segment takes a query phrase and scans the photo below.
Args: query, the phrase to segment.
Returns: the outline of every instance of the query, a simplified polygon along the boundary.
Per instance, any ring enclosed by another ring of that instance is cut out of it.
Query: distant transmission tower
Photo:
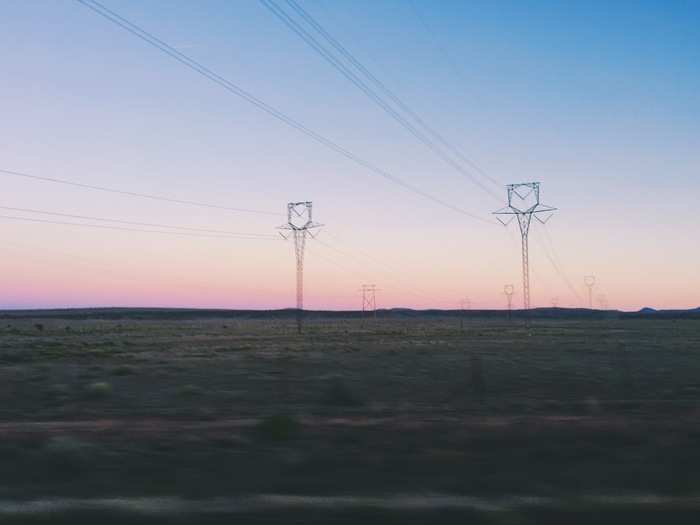
[[[508,311],[508,319],[511,320],[512,310],[512,303],[514,292],[514,285],[510,284],[506,284],[504,287],[504,293],[507,299]]]
[[[323,225],[314,223],[312,219],[312,201],[288,203],[287,208],[287,223],[279,227],[280,230],[285,230],[289,233],[281,233],[283,238],[288,239],[290,235],[293,236],[296,259],[296,316],[298,333],[302,332],[303,304],[303,272],[305,245],[307,236],[314,238],[312,230]]]
[[[526,311],[530,308],[529,248],[528,235],[533,216],[543,225],[549,220],[556,208],[540,204],[540,182],[531,182],[529,183],[507,184],[507,193],[508,205],[494,213],[499,221],[506,227],[516,216],[519,225],[522,241],[522,267],[523,289],[523,304]],[[506,218],[501,218],[501,216],[509,216]]]
[[[460,330],[463,331],[464,329],[464,320],[466,312],[466,310],[470,310],[471,308],[471,302],[470,298],[467,297],[461,300],[460,301],[460,309],[461,313],[460,320]]]
[[[593,289],[596,283],[596,277],[593,275],[584,276],[584,283],[588,290],[589,304],[589,308],[592,309],[593,307]]]
[[[557,297],[553,297],[551,300],[552,308],[558,308],[559,302],[559,298]]]
[[[600,306],[601,310],[607,310],[609,309],[609,305],[607,297],[605,294],[598,294],[597,296],[597,300]]]
[[[377,289],[375,284],[362,284],[360,290],[362,293],[362,317],[364,318],[366,313],[371,312],[376,319],[376,293]]]

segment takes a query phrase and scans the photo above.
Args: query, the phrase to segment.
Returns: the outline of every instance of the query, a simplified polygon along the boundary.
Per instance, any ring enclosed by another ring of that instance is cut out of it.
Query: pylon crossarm
[[[492,214],[497,215],[513,215],[519,213],[519,212],[515,210],[511,207],[510,206],[506,206],[506,207],[500,209],[494,212],[492,212]]]
[[[492,213],[496,218],[503,226],[507,226],[511,223],[517,212],[513,211],[510,207],[505,207]]]
[[[507,226],[513,221],[514,215],[510,215],[508,218],[501,218],[503,217],[497,215],[496,218],[499,222],[501,224],[504,226]]]
[[[317,236],[321,233],[320,229],[314,232],[310,230],[312,229],[310,228],[320,228],[324,225],[320,224],[315,224],[311,226],[306,230],[308,234],[312,239],[316,239]]]

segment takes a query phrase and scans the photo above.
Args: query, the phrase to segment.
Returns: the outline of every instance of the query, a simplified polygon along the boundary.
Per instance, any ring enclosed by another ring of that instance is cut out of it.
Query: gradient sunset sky
[[[507,182],[541,181],[543,202],[559,209],[546,227],[534,223],[531,235],[533,306],[586,306],[584,275],[597,275],[597,291],[615,309],[700,307],[700,1],[583,2],[501,1],[297,0],[317,21],[422,118],[501,185],[494,198],[434,155],[279,21],[259,1],[171,1],[101,0],[103,4],[287,115],[426,193],[492,222],[491,212],[505,205]],[[306,307],[312,309],[360,308],[359,285],[377,283],[379,307],[455,308],[468,295],[473,308],[503,308],[503,284],[514,283],[520,305],[520,239],[514,223],[506,228],[470,218],[398,186],[326,148],[189,69],[80,4],[69,0],[4,1],[0,3],[0,118],[0,168],[43,177],[267,212],[254,214],[194,207],[42,182],[0,173],[1,308],[100,306],[154,306],[252,308],[291,307],[294,303],[294,255],[290,242],[181,236],[23,221],[18,218],[108,225],[95,220],[63,219],[16,208],[205,229],[276,235],[288,201],[313,200],[315,219],[325,225],[317,242],[310,241],[306,261]]]

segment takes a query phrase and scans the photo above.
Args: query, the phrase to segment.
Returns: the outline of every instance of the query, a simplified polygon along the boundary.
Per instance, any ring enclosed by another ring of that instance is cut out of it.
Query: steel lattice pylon
[[[466,311],[471,309],[471,301],[469,297],[465,297],[459,301],[460,309],[460,331],[464,332],[464,319],[466,315]]]
[[[303,310],[303,276],[305,248],[307,236],[314,238],[314,234],[310,231],[323,225],[314,223],[312,219],[312,202],[308,201],[287,203],[287,223],[279,227],[280,230],[285,230],[291,233],[294,243],[296,262],[296,313],[297,329],[300,334],[302,330]],[[289,233],[281,233],[283,238],[288,239],[290,235]]]
[[[515,290],[514,285],[510,284],[506,284],[504,287],[504,294],[507,299],[508,315],[508,320],[511,321],[512,311],[512,301]]]
[[[362,284],[360,290],[362,293],[362,316],[364,319],[366,312],[371,312],[376,319],[376,291],[378,291],[375,284]]]
[[[523,293],[523,304],[525,311],[530,309],[530,282],[529,259],[529,231],[533,217],[543,224],[549,220],[556,208],[540,204],[540,182],[531,182],[529,183],[507,184],[507,191],[508,205],[494,213],[496,217],[504,226],[509,224],[513,218],[517,218],[521,234],[521,238]]]
[[[593,309],[593,289],[596,283],[596,277],[593,275],[585,275],[584,278],[584,283],[588,290],[588,297],[589,309]]]

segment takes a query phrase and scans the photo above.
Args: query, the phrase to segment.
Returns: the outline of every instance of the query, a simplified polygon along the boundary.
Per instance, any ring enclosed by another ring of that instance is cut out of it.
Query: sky
[[[295,259],[291,241],[198,236],[197,232],[46,215],[36,211],[199,229],[277,236],[288,201],[314,201],[314,219],[324,225],[317,239],[308,242],[305,260],[305,307],[312,309],[359,309],[361,283],[376,283],[378,307],[455,308],[468,296],[472,308],[504,308],[503,285],[514,284],[516,305],[522,300],[520,236],[516,225],[496,226],[490,213],[506,205],[506,183],[540,181],[542,202],[558,209],[547,225],[533,224],[530,235],[532,306],[587,306],[584,275],[595,275],[594,304],[623,309],[700,307],[700,249],[697,207],[700,190],[700,1],[552,2],[548,1],[302,0],[296,1],[409,108],[497,185],[466,167],[461,171],[426,147],[256,0],[159,1],[102,0],[103,4],[270,106],[419,191],[411,191],[329,149],[154,48],[74,0],[1,1],[0,169],[132,192],[264,212],[250,213],[185,205],[0,174],[0,235],[2,240],[0,308],[135,306],[242,308],[294,307]],[[171,234],[59,224],[55,221],[167,232]],[[274,0],[292,16],[285,0]]]

